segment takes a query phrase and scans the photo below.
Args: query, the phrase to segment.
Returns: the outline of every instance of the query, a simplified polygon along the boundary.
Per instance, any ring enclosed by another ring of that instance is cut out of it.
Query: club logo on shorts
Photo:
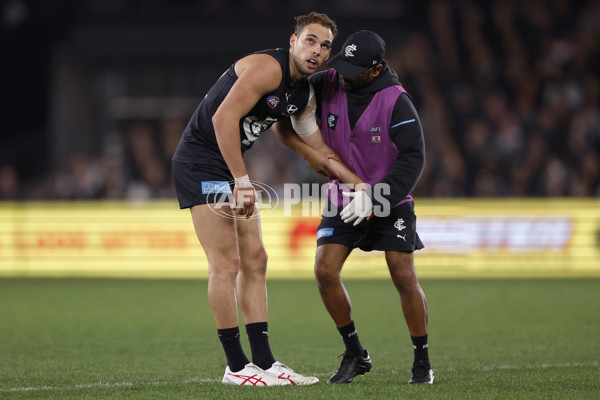
[[[399,218],[394,225],[394,227],[400,231],[404,230],[407,227],[404,224],[404,220],[401,218]]]
[[[328,127],[333,130],[335,130],[337,124],[338,116],[334,114],[330,113],[327,119],[327,121]]]
[[[317,231],[317,239],[319,239],[323,237],[328,237],[333,235],[334,228],[323,228]]]
[[[277,106],[280,100],[279,99],[277,96],[271,96],[267,98],[267,103],[270,108],[273,109]]]
[[[401,218],[399,218],[394,225],[394,227],[400,231],[404,230],[406,227],[404,224],[404,220]],[[406,243],[406,234],[402,235],[397,235],[397,237],[403,239]]]

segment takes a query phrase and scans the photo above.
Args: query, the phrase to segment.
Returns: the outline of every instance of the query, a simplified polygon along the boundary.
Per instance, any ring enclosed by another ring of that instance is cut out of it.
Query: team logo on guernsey
[[[335,130],[337,124],[338,116],[334,114],[330,113],[329,114],[327,120],[328,127],[332,130]]]
[[[381,126],[377,125],[375,125],[370,127],[370,131],[373,136],[372,137],[372,143],[381,143],[381,133],[382,131]]]
[[[271,96],[267,98],[267,103],[270,108],[273,109],[277,106],[280,100],[279,99],[277,96]]]

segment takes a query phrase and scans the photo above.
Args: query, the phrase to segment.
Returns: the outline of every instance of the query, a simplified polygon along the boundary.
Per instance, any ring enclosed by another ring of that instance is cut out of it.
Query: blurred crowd
[[[511,0],[487,2],[438,0],[430,2],[422,26],[394,37],[385,37],[388,44],[386,58],[411,96],[420,115],[426,139],[427,159],[425,170],[415,191],[417,196],[433,197],[550,196],[599,197],[600,190],[600,1],[557,0],[520,2]],[[103,148],[96,154],[74,153],[63,170],[49,172],[42,180],[28,185],[20,183],[17,171],[10,165],[0,166],[0,199],[135,199],[170,198],[175,196],[170,170],[170,159],[190,115],[175,114],[150,120],[128,121],[120,124],[116,131],[105,136]],[[286,182],[326,182],[324,178],[313,173],[305,162],[267,133],[245,156],[251,178],[280,189]]]
[[[418,194],[431,196],[600,196],[600,1],[499,1],[478,5],[469,1],[452,2],[440,1],[432,2],[428,10],[427,29],[412,35],[404,42],[390,49],[390,64],[400,73],[400,79],[414,99],[422,118],[427,146],[427,167],[418,186]]]

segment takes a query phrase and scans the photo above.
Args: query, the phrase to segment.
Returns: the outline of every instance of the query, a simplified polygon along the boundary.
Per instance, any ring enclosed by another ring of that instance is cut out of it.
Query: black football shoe
[[[332,384],[348,384],[352,382],[354,377],[358,375],[363,375],[371,371],[372,363],[368,351],[364,350],[363,356],[358,356],[350,354],[346,351],[343,355],[343,358],[340,367],[334,375],[330,377],[327,383]]]
[[[408,384],[433,384],[434,378],[434,373],[429,364],[421,361],[413,364],[413,366],[410,380],[409,380]]]

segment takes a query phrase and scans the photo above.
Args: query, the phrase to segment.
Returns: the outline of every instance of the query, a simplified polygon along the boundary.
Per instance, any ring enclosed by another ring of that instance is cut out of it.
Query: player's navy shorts
[[[332,217],[323,216],[317,230],[317,245],[332,244],[339,244],[347,246],[352,249],[357,247],[364,251],[370,251],[375,250],[388,251],[411,252],[425,248],[416,231],[416,216],[414,212],[414,202],[411,201],[392,208],[388,217],[374,217],[369,221],[363,220],[359,225],[354,226],[350,223],[344,223],[339,215],[343,207],[339,207],[336,215]]]
[[[176,161],[172,161],[172,172],[179,204],[181,209],[188,208],[197,205],[222,202],[231,202],[234,184],[234,179],[229,170],[221,168],[215,168],[204,165],[185,163]]]

